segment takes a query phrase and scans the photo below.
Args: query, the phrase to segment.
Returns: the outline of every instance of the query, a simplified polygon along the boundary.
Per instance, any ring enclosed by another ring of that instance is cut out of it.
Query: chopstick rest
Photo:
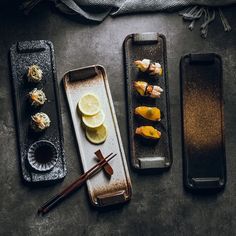
[[[109,175],[110,178],[113,174],[113,170],[110,164],[106,161],[106,163],[103,168],[106,174]],[[96,151],[95,154],[97,157],[99,161],[103,160],[105,159],[100,149]]]

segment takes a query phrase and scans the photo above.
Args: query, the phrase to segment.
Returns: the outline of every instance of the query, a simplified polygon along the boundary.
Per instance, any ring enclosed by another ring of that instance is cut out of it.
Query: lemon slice
[[[78,104],[78,108],[80,112],[84,115],[88,116],[92,116],[96,114],[100,111],[101,107],[99,100],[99,98],[95,95],[91,93],[86,93],[88,94],[83,95],[79,101]]]
[[[100,126],[104,123],[105,117],[105,115],[103,111],[102,110],[100,111],[95,115],[91,116],[87,116],[83,115],[82,118],[82,120],[85,126],[89,128],[93,128],[92,129],[96,128]]]
[[[92,129],[86,128],[86,136],[89,141],[94,144],[98,144],[102,143],[106,140],[107,136],[107,129],[105,125],[102,125],[95,129]]]

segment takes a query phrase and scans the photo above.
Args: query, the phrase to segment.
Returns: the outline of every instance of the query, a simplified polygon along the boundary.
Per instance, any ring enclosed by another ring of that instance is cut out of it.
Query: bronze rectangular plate
[[[181,81],[182,115],[183,147],[184,181],[186,187],[193,190],[210,189],[221,189],[225,186],[226,180],[226,161],[225,156],[224,133],[223,97],[222,78],[222,64],[220,56],[213,53],[206,54],[190,54],[183,56],[180,63]]]

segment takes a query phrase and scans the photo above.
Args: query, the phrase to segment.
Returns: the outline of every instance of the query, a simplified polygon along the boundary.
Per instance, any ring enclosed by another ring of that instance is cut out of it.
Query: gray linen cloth
[[[59,8],[63,12],[67,14],[76,15],[91,21],[96,21],[100,22],[108,15],[118,15],[137,12],[158,11],[162,11],[166,10],[171,11],[177,10],[184,7],[197,5],[214,7],[219,6],[224,6],[236,3],[236,0],[47,0],[54,2],[57,8]],[[26,11],[30,11],[36,4],[44,0],[24,0],[24,7]]]
[[[200,28],[201,36],[206,38],[208,29],[208,25],[214,20],[217,12],[222,22],[225,31],[230,31],[231,28],[220,7],[225,6],[236,3],[236,0],[46,0],[53,2],[58,9],[64,13],[80,19],[82,18],[88,21],[95,22],[100,22],[104,20],[108,15],[116,16],[117,15],[139,12],[147,12],[170,11],[175,11],[183,8],[187,8],[187,10],[181,14],[185,20],[190,21],[189,29],[192,30],[194,27],[196,21],[202,17],[204,18],[204,22]],[[27,13],[40,2],[45,0],[23,0],[23,8],[26,14]]]

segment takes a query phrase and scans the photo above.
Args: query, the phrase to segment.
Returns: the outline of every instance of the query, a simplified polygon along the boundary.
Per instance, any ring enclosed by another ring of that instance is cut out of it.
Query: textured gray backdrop
[[[29,17],[25,17],[16,11],[9,8],[0,8],[0,106],[0,236],[51,235],[164,235],[162,236],[177,235],[185,236],[194,235],[204,236],[209,235],[236,235],[236,124],[236,80],[235,76],[236,66],[236,33],[235,7],[225,11],[226,15],[231,21],[233,31],[227,34],[221,31],[223,26],[214,22],[209,29],[209,34],[206,40],[201,39],[197,27],[192,33],[186,29],[187,25],[182,23],[182,18],[175,14],[144,14],[112,18],[107,18],[101,25],[90,25],[72,21],[52,9],[45,3],[35,9]],[[173,154],[174,161],[172,167],[168,172],[161,174],[139,174],[130,169],[133,186],[133,197],[130,203],[122,207],[104,212],[92,208],[88,200],[86,187],[84,187],[59,207],[44,217],[37,217],[36,212],[38,206],[52,195],[76,178],[81,172],[80,160],[77,152],[68,110],[62,88],[60,86],[60,92],[68,174],[63,182],[50,187],[38,188],[31,188],[21,183],[14,121],[8,58],[8,50],[11,44],[19,40],[48,39],[54,43],[55,48],[58,78],[59,83],[65,71],[78,67],[99,63],[106,67],[122,137],[126,153],[128,149],[127,143],[124,77],[122,54],[122,43],[127,34],[146,31],[155,31],[165,34],[167,39],[168,65],[169,71]],[[190,52],[216,52],[222,56],[224,68],[224,75],[226,146],[228,180],[225,191],[217,195],[207,196],[195,196],[184,191],[182,180],[182,159],[180,133],[180,123],[179,62],[181,55]]]

